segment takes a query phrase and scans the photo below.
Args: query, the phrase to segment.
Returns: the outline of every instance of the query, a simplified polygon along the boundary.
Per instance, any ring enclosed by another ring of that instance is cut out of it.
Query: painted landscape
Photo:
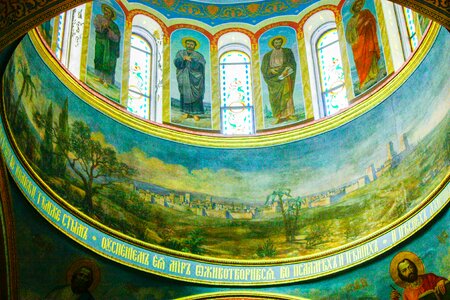
[[[208,257],[252,260],[290,258],[297,258],[330,250],[357,241],[391,224],[415,208],[449,173],[448,119],[447,79],[442,70],[432,70],[430,66],[443,61],[438,50],[449,46],[444,32],[418,70],[390,98],[358,118],[329,132],[287,144],[253,149],[232,149],[199,147],[167,141],[129,128],[103,115],[79,99],[58,80],[38,57],[28,38],[24,39],[8,66],[3,80],[6,112],[10,128],[19,147],[30,165],[47,184],[67,202],[91,218],[113,229],[153,245]],[[431,83],[422,89],[424,73]]]

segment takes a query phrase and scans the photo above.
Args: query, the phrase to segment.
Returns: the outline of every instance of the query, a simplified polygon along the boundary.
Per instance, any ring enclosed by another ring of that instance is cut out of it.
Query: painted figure
[[[270,103],[273,117],[275,118],[273,124],[277,124],[289,120],[295,120],[294,111],[293,95],[295,82],[296,70],[296,64],[293,52],[288,48],[282,48],[282,46],[286,44],[286,38],[283,36],[274,36],[269,42],[269,46],[273,49],[265,54],[263,58],[261,69],[264,79],[268,87]]]
[[[98,15],[94,18],[95,34],[95,46],[94,67],[97,78],[96,80],[100,81],[107,88],[110,84],[114,84],[114,79],[117,59],[120,55],[120,41],[121,35],[118,25],[112,21],[116,18],[116,14],[112,7],[105,4],[102,4],[101,8],[104,15]]]
[[[180,96],[182,114],[182,119],[191,118],[191,117],[196,121],[200,121],[200,115],[204,114],[203,100],[205,91],[205,66],[206,62],[202,54],[195,50],[195,49],[199,47],[199,42],[195,39],[191,37],[182,38],[182,44],[186,48],[177,52],[174,62],[176,69],[176,74]]]
[[[347,42],[351,45],[355,64],[359,80],[359,87],[362,89],[375,83],[379,72],[378,62],[380,58],[380,51],[377,34],[377,26],[375,16],[367,9],[362,9],[365,3],[365,0],[356,0],[351,6],[350,11],[353,15],[348,22],[346,30],[346,36]]]
[[[47,300],[73,299],[82,300],[94,300],[94,298],[89,291],[89,289],[93,282],[93,270],[88,266],[80,266],[72,275],[70,284],[56,289],[49,293],[45,298]]]
[[[413,253],[404,251],[397,254],[392,260],[390,266],[390,272],[391,276],[396,283],[398,285],[404,288],[403,295],[403,300],[415,300],[420,298],[429,293],[434,293],[437,299],[446,294],[446,286],[445,288],[446,279],[431,273],[424,273],[424,267],[422,261]],[[400,294],[397,290],[393,289],[390,295],[391,299],[396,300],[400,299]]]

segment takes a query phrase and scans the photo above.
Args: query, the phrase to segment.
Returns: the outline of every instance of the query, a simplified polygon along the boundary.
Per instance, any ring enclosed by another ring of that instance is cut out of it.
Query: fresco
[[[173,32],[170,39],[171,43],[171,70],[170,74],[171,82],[170,92],[171,96],[171,122],[197,128],[211,129],[211,91],[210,58],[209,39],[202,34],[194,30],[188,29],[180,29]]]
[[[88,290],[92,297],[98,300],[105,299],[176,299],[183,297],[190,299],[212,299],[211,295],[226,294],[232,299],[232,295],[245,295],[269,293],[302,299],[389,299],[393,288],[402,295],[405,291],[391,276],[391,265],[406,254],[419,265],[418,276],[431,273],[447,279],[450,275],[450,243],[448,225],[450,218],[450,210],[445,210],[421,233],[385,255],[362,266],[350,269],[342,273],[335,274],[332,278],[328,277],[306,282],[273,287],[237,287],[209,286],[167,279],[128,268],[98,256],[76,244],[56,230],[37,213],[23,197],[16,186],[10,185],[13,200],[16,249],[17,253],[16,268],[18,275],[18,298],[23,300],[46,299],[54,292],[71,284],[71,275],[82,266],[93,269],[92,283]],[[35,276],[45,270],[45,276]],[[273,297],[274,300],[284,297]]]
[[[301,77],[300,72],[300,64],[296,34],[295,30],[289,27],[280,26],[269,30],[262,34],[259,40],[260,57],[261,65],[261,83],[263,102],[264,128],[271,128],[294,123],[305,119],[305,111]]]
[[[442,75],[445,70],[435,70],[430,67],[442,62],[442,50],[450,46],[445,32],[441,32],[436,42],[439,47],[432,48],[426,59],[406,82],[386,100],[360,117],[333,130],[302,140],[274,146],[235,149],[202,147],[169,141],[137,131],[105,116],[77,98],[55,78],[38,57],[28,38],[22,42],[7,69],[4,79],[6,112],[13,136],[33,169],[59,195],[78,210],[108,227],[148,243],[181,252],[226,259],[265,260],[306,257],[332,250],[373,234],[416,208],[422,201],[448,174],[450,156],[446,141],[448,125],[447,77]],[[417,88],[423,85],[423,74],[427,74],[427,88]],[[39,78],[47,78],[45,83]]]
[[[382,44],[380,31],[375,8],[375,4],[373,0],[349,0],[344,3],[341,10],[347,44],[347,51],[351,68],[351,73],[353,81],[353,86],[355,97],[368,89],[387,75],[386,66]]]
[[[92,14],[90,22],[90,26],[87,61],[86,83],[93,88],[110,99],[120,103],[120,96],[122,84],[122,74],[123,56],[124,23],[125,17],[119,5],[114,1],[94,1],[92,7]]]

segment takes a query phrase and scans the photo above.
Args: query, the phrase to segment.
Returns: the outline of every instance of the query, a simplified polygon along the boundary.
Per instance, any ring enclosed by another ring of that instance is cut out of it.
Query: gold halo
[[[110,6],[106,4],[102,4],[101,7],[102,12],[105,13],[105,9],[107,9],[112,12],[112,20],[116,19],[116,15],[117,17],[115,10]]]
[[[406,286],[408,284],[398,277],[398,271],[397,267],[399,263],[405,259],[407,259],[414,263],[417,267],[418,275],[421,275],[425,273],[425,270],[424,265],[421,259],[415,254],[411,252],[407,251],[402,251],[395,255],[393,259],[391,261],[389,270],[391,277],[396,284],[404,289]]]
[[[269,47],[273,49],[274,48],[273,43],[272,45],[273,40],[277,39],[281,39],[282,40],[282,44],[281,47],[283,47],[286,43],[286,39],[287,41],[286,37],[279,35],[277,36],[275,36],[270,39],[268,43]]]
[[[192,37],[184,37],[181,42],[183,46],[184,47],[185,47],[185,43],[187,40],[191,40],[195,42],[196,44],[195,48],[193,49],[198,49],[200,46],[200,42],[196,39]]]
[[[350,8],[350,12],[353,14],[355,14],[354,8],[355,4],[359,2],[363,2],[363,7],[365,3],[365,0],[355,0],[352,4]]]
[[[86,258],[82,258],[77,260],[73,262],[67,271],[66,278],[68,284],[71,284],[71,280],[73,275],[76,271],[82,267],[88,267],[91,271],[92,269],[92,276],[93,280],[91,285],[88,290],[91,291],[95,290],[95,289],[98,285],[100,281],[100,270],[98,265],[94,260]]]

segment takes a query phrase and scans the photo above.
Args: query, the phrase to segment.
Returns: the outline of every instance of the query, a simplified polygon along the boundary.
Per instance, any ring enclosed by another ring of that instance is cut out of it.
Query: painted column
[[[253,101],[255,117],[255,129],[256,131],[264,129],[264,120],[263,109],[262,94],[261,77],[260,68],[259,49],[258,44],[256,40],[252,39],[251,43],[252,77],[252,83]]]
[[[90,3],[86,3],[85,12],[84,26],[83,30],[82,47],[81,53],[82,53],[80,61],[80,73],[79,77],[80,81],[85,82],[86,82],[87,62],[88,47],[90,30],[91,21],[92,9],[92,2],[88,2]]]
[[[171,112],[170,111],[171,107],[170,90],[170,69],[171,63],[166,63],[168,64],[163,64],[162,81],[163,90],[162,103],[163,101],[162,108],[162,119],[163,123],[171,123],[170,116]],[[170,61],[170,35],[165,35],[163,39],[163,61],[168,62]]]
[[[298,28],[297,38],[298,42],[298,47],[300,63],[302,82],[305,110],[305,119],[307,120],[314,119],[314,116],[312,98],[310,80],[310,75],[309,75],[307,55],[306,49],[306,45],[302,28]]]
[[[379,28],[380,28],[382,44],[384,53],[387,71],[388,74],[392,74],[395,71],[394,68],[392,56],[388,38],[387,27],[386,23],[382,6],[381,0],[375,0],[374,2],[376,11],[378,18]]]
[[[212,130],[221,130],[221,112],[220,114],[221,108],[220,94],[219,71],[218,44],[217,45],[218,40],[216,39],[211,40],[210,53],[210,59],[211,63],[210,67],[211,71],[211,90],[212,88],[211,95],[212,99],[211,100],[211,110]]]
[[[127,41],[131,41],[132,27],[132,20],[134,16],[127,14],[125,23],[124,42],[123,55],[122,78],[122,86],[120,100],[120,104],[126,108],[127,108],[128,104],[128,99],[129,77],[129,71],[131,43]]]
[[[335,10],[336,28],[338,33],[338,37],[342,60],[342,65],[344,73],[344,77],[345,83],[344,83],[347,93],[347,99],[352,99],[355,97],[353,89],[353,85],[351,73],[351,68],[348,59],[346,40],[345,35],[345,31],[342,16],[340,11],[336,12]]]

